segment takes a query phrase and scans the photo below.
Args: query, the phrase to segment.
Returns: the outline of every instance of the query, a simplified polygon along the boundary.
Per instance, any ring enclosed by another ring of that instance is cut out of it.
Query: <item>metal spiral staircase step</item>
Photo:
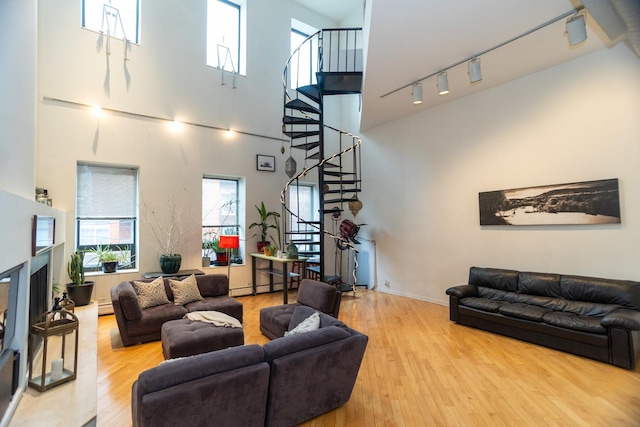
[[[308,112],[316,114],[321,114],[319,109],[305,102],[300,99],[295,99],[290,101],[285,104],[285,108],[287,108],[295,110]]]
[[[357,179],[359,180],[324,180],[324,184],[335,185],[343,184],[346,185],[353,185],[361,182],[361,180]]]
[[[309,85],[305,86],[299,87],[295,90],[300,93],[313,100],[318,103],[322,102],[321,101],[321,94],[318,85]]]
[[[355,175],[355,173],[353,172],[333,171],[326,171],[325,169],[324,174],[324,175],[328,176],[339,177],[349,175]]]
[[[314,119],[307,117],[299,117],[287,115],[283,117],[283,124],[290,125],[319,125],[320,121],[316,119]]]
[[[343,189],[329,190],[323,192],[326,194],[332,194],[351,193],[356,193],[361,192],[361,189],[353,188],[341,188]]]
[[[319,146],[319,142],[317,141],[313,142],[309,142],[302,144],[300,144],[292,145],[292,148],[300,149],[305,150],[311,150],[318,147]]]
[[[320,132],[317,130],[313,130],[315,131],[287,131],[283,133],[293,139],[305,138],[319,135]]]

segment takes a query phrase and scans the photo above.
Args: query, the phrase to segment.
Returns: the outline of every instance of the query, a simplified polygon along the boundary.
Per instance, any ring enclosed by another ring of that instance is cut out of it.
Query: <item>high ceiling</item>
[[[369,33],[363,91],[361,126],[363,130],[497,86],[576,58],[612,44],[591,16],[587,14],[587,41],[570,48],[565,31],[565,18],[481,56],[482,81],[470,84],[466,62],[447,70],[450,94],[443,96],[437,94],[435,76],[422,81],[423,104],[413,106],[410,86],[389,95],[384,95],[521,35],[581,5],[578,0],[457,0],[453,1],[431,0],[366,0],[370,20],[368,24]],[[363,0],[295,0],[300,3],[338,21],[347,14],[363,6]]]

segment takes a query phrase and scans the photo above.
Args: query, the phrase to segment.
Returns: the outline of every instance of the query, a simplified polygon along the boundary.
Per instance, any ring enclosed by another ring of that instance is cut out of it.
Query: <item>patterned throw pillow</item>
[[[193,274],[181,281],[177,280],[169,279],[170,287],[174,295],[174,301],[176,305],[184,305],[195,301],[199,301],[204,299],[200,294],[195,276]]]
[[[320,317],[317,311],[311,315],[301,322],[293,329],[290,331],[285,331],[284,336],[287,336],[297,334],[304,333],[319,329],[320,325]]]
[[[143,309],[169,303],[170,302],[167,297],[162,277],[158,277],[151,282],[146,282],[134,281],[133,285],[141,307]]]

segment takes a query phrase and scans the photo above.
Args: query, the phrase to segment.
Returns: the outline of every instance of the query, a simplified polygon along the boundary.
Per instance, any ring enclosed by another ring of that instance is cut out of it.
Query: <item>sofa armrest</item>
[[[477,286],[473,285],[461,285],[459,286],[452,287],[446,290],[446,294],[455,297],[459,298],[472,297],[478,297],[478,290]]]
[[[118,305],[123,317],[127,320],[136,320],[142,318],[142,310],[135,290],[130,282],[122,282],[114,288],[112,288],[111,296],[114,309],[114,313],[116,311]]]
[[[613,310],[603,317],[601,321],[601,325],[606,327],[615,326],[622,327],[627,329],[636,331],[640,330],[640,312],[635,310],[621,308]]]

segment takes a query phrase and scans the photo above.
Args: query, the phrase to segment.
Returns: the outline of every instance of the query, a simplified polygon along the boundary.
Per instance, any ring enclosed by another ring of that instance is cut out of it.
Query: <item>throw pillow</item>
[[[169,279],[170,287],[174,295],[174,301],[176,305],[184,305],[196,301],[200,301],[204,299],[200,294],[195,276],[193,274],[181,281],[179,280]]]
[[[169,303],[170,302],[167,297],[162,277],[158,277],[151,282],[146,282],[134,281],[133,284],[138,300],[142,309],[143,309]]]
[[[320,317],[317,311],[311,315],[301,322],[293,329],[290,331],[285,331],[284,336],[292,335],[297,334],[308,332],[319,329],[320,325]]]

